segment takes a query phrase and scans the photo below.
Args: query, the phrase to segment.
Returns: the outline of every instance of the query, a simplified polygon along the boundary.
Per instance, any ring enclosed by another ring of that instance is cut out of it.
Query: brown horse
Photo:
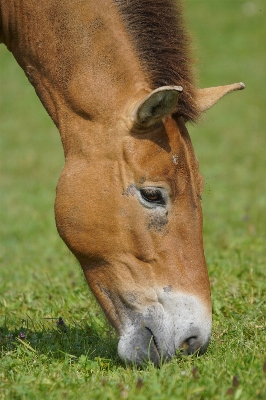
[[[209,281],[205,262],[202,239],[202,216],[200,199],[203,188],[203,182],[185,123],[195,119],[227,92],[244,88],[243,84],[197,90],[193,82],[188,38],[183,25],[181,7],[173,0],[1,0],[0,39],[13,54],[34,87],[44,106],[60,131],[66,162],[58,183],[55,210],[56,221],[59,234],[80,262],[89,285],[120,337],[118,352],[122,359],[139,363],[148,358],[157,364],[163,359],[169,359],[180,349],[189,354],[198,350],[202,353],[207,347],[211,332],[211,303]]]

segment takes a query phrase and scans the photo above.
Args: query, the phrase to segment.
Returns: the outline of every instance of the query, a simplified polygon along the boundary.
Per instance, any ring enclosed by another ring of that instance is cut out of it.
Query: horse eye
[[[149,188],[145,188],[140,190],[141,195],[143,198],[145,200],[149,202],[158,204],[163,205],[165,205],[165,201],[160,190],[158,189]]]

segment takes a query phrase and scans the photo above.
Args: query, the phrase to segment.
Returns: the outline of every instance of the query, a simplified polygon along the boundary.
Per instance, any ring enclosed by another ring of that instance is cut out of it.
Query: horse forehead
[[[178,125],[170,116],[160,127],[150,132],[141,134],[127,135],[123,138],[123,159],[128,165],[132,169],[141,173],[145,172],[147,181],[154,176],[167,178],[171,180],[175,178],[177,171],[186,169],[190,159],[188,156],[189,148],[187,148],[186,142],[183,138]]]

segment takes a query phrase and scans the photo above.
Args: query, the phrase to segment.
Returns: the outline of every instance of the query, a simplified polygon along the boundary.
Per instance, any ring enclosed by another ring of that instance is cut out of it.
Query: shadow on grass
[[[72,361],[78,360],[82,358],[86,358],[86,360],[97,361],[99,365],[103,365],[108,364],[108,368],[111,367],[125,366],[118,357],[117,350],[118,339],[113,329],[108,326],[98,326],[95,323],[90,325],[76,322],[73,320],[69,326],[60,320],[49,323],[37,322],[24,324],[17,329],[10,329],[7,322],[0,329],[0,353],[2,356],[8,352],[14,351],[20,347],[29,352],[45,355],[49,359],[59,360],[72,359]]]
[[[60,362],[74,363],[78,363],[90,369],[97,367],[101,370],[110,370],[118,368],[148,369],[152,369],[156,368],[151,361],[144,361],[142,366],[124,363],[118,356],[117,348],[118,344],[118,338],[113,328],[101,320],[97,321],[91,319],[90,324],[73,320],[66,325],[62,318],[49,320],[35,320],[27,319],[17,324],[18,328],[14,329],[10,328],[7,320],[3,326],[0,326],[0,358],[11,353],[18,353],[18,357],[23,352],[32,357],[44,356],[46,360],[52,360]],[[179,362],[190,362],[192,358],[198,357],[198,352],[190,356],[186,356],[181,351],[176,353],[175,359]],[[167,364],[169,360],[162,361],[160,365]],[[10,325],[14,327],[14,319]]]

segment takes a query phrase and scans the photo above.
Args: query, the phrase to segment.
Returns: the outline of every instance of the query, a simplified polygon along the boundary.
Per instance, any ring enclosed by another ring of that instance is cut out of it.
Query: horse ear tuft
[[[154,125],[168,115],[169,115],[176,111],[177,103],[179,94],[184,89],[180,86],[163,86],[153,91],[144,98],[135,108],[133,112],[133,118],[136,125],[141,127],[148,128]]]

